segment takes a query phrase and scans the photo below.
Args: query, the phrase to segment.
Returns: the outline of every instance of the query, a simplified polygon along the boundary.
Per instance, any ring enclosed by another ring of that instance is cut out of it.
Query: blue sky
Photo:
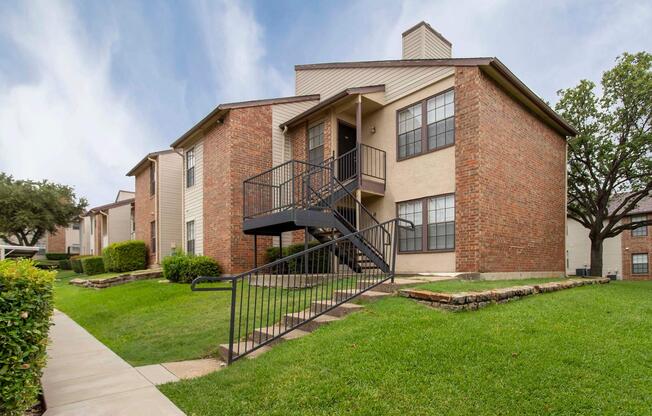
[[[419,21],[426,20],[452,42],[454,57],[496,56],[540,96],[553,103],[558,89],[575,85],[582,78],[597,80],[621,52],[652,51],[652,2],[648,1],[455,1],[220,1],[7,1],[0,2],[0,170],[21,178],[48,179],[70,184],[94,206],[112,201],[118,189],[133,189],[133,179],[123,175],[148,152],[163,149],[219,103],[294,94],[294,64],[336,61],[400,58],[400,33]]]

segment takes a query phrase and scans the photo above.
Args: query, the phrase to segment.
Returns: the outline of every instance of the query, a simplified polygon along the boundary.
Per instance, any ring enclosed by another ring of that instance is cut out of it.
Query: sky
[[[0,4],[0,170],[22,179],[46,179],[73,186],[78,196],[86,196],[91,206],[112,202],[119,189],[133,190],[135,181],[124,174],[149,152],[163,150],[220,103],[294,95],[294,64],[340,61],[401,59],[401,32],[424,19],[453,43],[453,57],[496,56],[545,101],[555,103],[557,90],[573,86],[582,78],[597,81],[622,52],[652,51],[652,2],[648,0],[612,1],[513,1],[509,0],[395,1],[374,0],[316,1],[229,1],[221,0],[171,1],[109,1],[3,0]]]

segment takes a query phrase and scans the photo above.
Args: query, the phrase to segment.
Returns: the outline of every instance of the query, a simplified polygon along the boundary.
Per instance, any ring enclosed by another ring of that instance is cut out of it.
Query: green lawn
[[[452,280],[424,283],[414,287],[420,289],[425,289],[438,292],[457,292],[480,291],[484,290],[509,287],[544,283],[561,281],[564,279],[542,278],[537,278],[533,279],[505,280],[486,281],[486,280],[479,281],[467,280]]]
[[[472,312],[453,313],[436,310],[404,298],[388,298],[369,305],[365,310],[325,327],[306,337],[281,344],[255,360],[241,360],[225,370],[200,378],[161,386],[161,390],[188,414],[201,415],[223,414],[324,415],[344,414],[367,415],[423,415],[438,414],[469,415],[610,414],[637,415],[650,414],[652,405],[652,282],[618,282],[538,295]]]

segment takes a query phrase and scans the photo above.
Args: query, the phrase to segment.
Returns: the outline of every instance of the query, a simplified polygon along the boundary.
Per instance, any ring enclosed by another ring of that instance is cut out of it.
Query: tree
[[[28,180],[17,180],[7,174],[0,172],[0,237],[6,244],[33,246],[48,232],[53,233],[60,227],[66,227],[83,213],[88,202],[83,198],[77,199],[71,187],[50,182],[46,180],[39,182]]]
[[[568,142],[568,215],[588,229],[591,242],[591,275],[602,276],[602,246],[605,239],[615,237],[624,231],[652,224],[652,217],[646,220],[626,223],[622,221],[643,199],[652,195],[652,55],[646,52],[633,54],[625,53],[617,59],[615,67],[603,73],[601,84],[601,96],[595,95],[596,84],[584,79],[576,87],[558,91],[560,98],[555,109],[578,130],[579,134]]]

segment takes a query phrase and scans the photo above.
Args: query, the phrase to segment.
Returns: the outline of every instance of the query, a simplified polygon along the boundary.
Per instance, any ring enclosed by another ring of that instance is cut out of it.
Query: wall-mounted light
[[[376,127],[375,126],[371,126],[370,131],[371,134],[375,134],[376,131]]]

